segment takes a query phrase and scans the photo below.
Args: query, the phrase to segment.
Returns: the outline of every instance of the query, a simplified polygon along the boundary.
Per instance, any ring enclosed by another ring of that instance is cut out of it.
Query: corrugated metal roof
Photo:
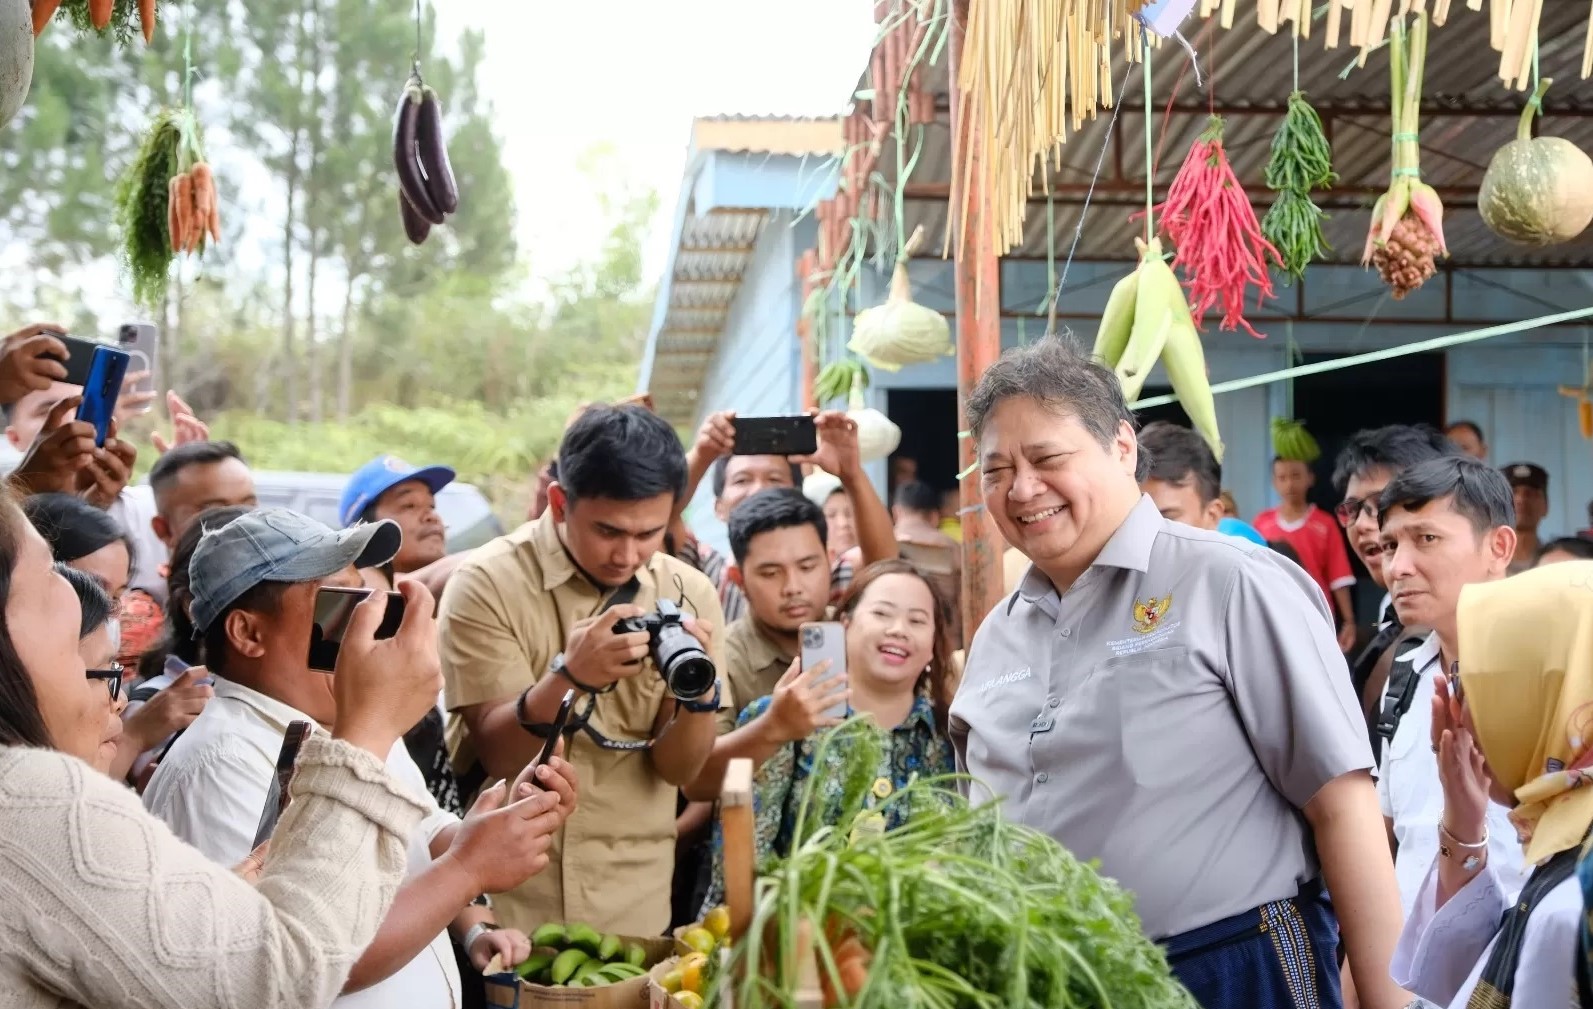
[[[838,154],[844,147],[840,117],[822,117],[741,116],[698,117],[693,123],[692,142],[696,150],[718,150],[730,152],[779,154],[797,156]]]
[[[1452,4],[1448,23],[1430,32],[1421,130],[1423,179],[1451,195],[1445,230],[1453,262],[1467,265],[1552,266],[1593,264],[1593,232],[1564,245],[1539,250],[1510,245],[1483,226],[1471,197],[1493,152],[1513,138],[1525,94],[1507,90],[1498,78],[1498,54],[1488,46],[1488,15]],[[1225,118],[1225,148],[1242,183],[1260,188],[1272,138],[1293,83],[1293,39],[1286,33],[1267,35],[1248,20],[1225,32],[1195,23],[1188,35],[1201,54],[1200,66],[1207,88],[1197,89],[1180,46],[1165,43],[1153,57],[1152,135],[1161,152],[1155,179],[1159,199],[1204,126],[1212,97]],[[1340,184],[1320,197],[1332,214],[1326,228],[1334,262],[1359,262],[1375,194],[1388,185],[1389,151],[1387,50],[1372,52],[1365,66],[1340,77],[1358,52],[1346,47],[1326,51],[1319,36],[1299,43],[1299,80],[1329,128]],[[1143,206],[1145,157],[1140,70],[1131,71],[1111,150],[1107,150],[1076,255],[1081,258],[1124,259],[1134,255],[1127,215]],[[1552,3],[1542,10],[1540,72],[1555,79],[1539,129],[1593,153],[1593,83],[1579,79],[1587,10],[1584,4]],[[1103,110],[1061,146],[1050,179],[1056,193],[1049,229],[1044,195],[1031,201],[1017,257],[1044,257],[1054,244],[1057,256],[1065,256],[1080,218],[1080,206],[1107,139],[1112,110]],[[951,144],[945,101],[948,84],[944,58],[923,83],[943,100],[938,124],[926,128],[924,152],[910,181],[914,189],[943,190],[950,176]],[[908,229],[921,222],[938,243],[949,217],[944,199],[913,199],[907,205]],[[882,158],[879,170],[892,179],[894,159]],[[1121,58],[1112,74],[1116,83],[1125,79]],[[1255,193],[1263,209],[1271,197]],[[866,72],[859,89],[871,87]]]

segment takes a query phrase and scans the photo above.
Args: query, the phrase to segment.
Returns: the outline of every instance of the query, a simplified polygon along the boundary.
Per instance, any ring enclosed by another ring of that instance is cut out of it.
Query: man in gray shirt
[[[1372,756],[1322,595],[1301,568],[1257,544],[1167,521],[1138,487],[1150,460],[1139,453],[1132,416],[1114,374],[1058,340],[1008,353],[985,373],[966,406],[981,469],[985,502],[1002,534],[1032,562],[1018,590],[991,613],[974,639],[950,721],[960,763],[1020,821],[1045,831],[1134,891],[1145,931],[1166,946],[1174,971],[1205,1007],[1341,1006],[1338,926],[1364,1009],[1403,1009],[1412,999],[1392,982],[1387,967],[1402,923],[1389,853],[1371,775]]]

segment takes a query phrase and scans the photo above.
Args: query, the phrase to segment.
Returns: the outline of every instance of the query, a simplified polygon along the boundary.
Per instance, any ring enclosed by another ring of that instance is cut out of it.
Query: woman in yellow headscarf
[[[1455,1009],[1557,1008],[1577,1004],[1574,966],[1583,908],[1574,862],[1593,824],[1593,561],[1574,561],[1530,571],[1503,581],[1465,587],[1457,611],[1459,658],[1449,676],[1436,682],[1432,733],[1446,805],[1440,824],[1440,851],[1403,933],[1391,967],[1397,982],[1435,1003]],[[1532,873],[1519,893],[1507,893],[1488,862],[1485,809],[1489,798],[1508,806]]]

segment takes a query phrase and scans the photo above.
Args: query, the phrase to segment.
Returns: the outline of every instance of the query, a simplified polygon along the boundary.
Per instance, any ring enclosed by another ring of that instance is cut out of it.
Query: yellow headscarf
[[[1496,780],[1520,802],[1510,816],[1521,832],[1527,864],[1536,864],[1557,853],[1580,845],[1593,822],[1593,561],[1575,561],[1541,567],[1501,581],[1469,585],[1461,592],[1457,614],[1460,677],[1479,745]]]

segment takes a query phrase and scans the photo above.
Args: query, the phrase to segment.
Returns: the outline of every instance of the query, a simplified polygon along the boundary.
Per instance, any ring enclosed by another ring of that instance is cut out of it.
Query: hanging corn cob
[[[1160,241],[1135,239],[1141,258],[1138,268],[1115,285],[1098,328],[1093,355],[1116,373],[1128,401],[1137,399],[1151,370],[1160,361],[1175,393],[1196,429],[1208,443],[1220,462],[1223,452],[1201,341],[1184,292],[1171,268],[1163,261]]]

